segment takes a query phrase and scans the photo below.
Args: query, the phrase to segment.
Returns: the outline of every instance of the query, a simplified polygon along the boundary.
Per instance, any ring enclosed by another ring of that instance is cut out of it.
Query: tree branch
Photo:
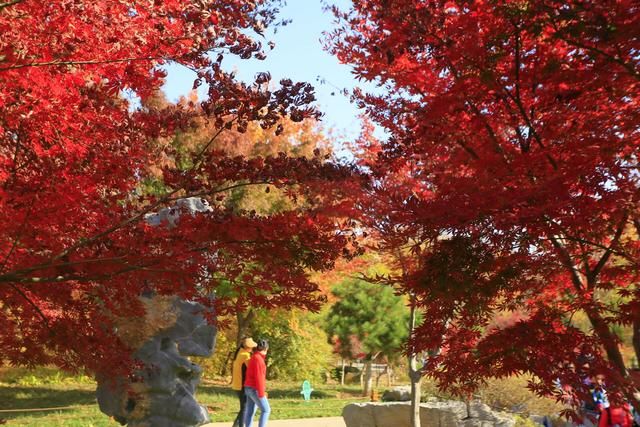
[[[19,287],[12,283],[10,283],[11,288],[12,288],[24,299],[31,305],[41,318],[44,322],[45,326],[49,331],[51,335],[55,334],[49,323],[48,319],[42,311],[33,300],[30,299]]]
[[[77,274],[60,275],[56,276],[42,277],[9,277],[2,281],[9,282],[9,285],[13,287],[13,283],[24,283],[28,284],[45,283],[58,283],[71,281],[86,282],[110,279],[116,276],[133,271],[155,271],[148,267],[158,264],[155,262],[144,265],[131,265],[127,267],[110,273],[99,275],[82,276]],[[172,270],[161,270],[165,272]]]
[[[27,223],[33,207],[33,199],[25,215],[24,221],[22,223],[13,242],[12,246],[2,262],[2,264],[0,267],[0,271],[4,271],[10,258],[18,244],[21,236]]]
[[[542,140],[533,125],[532,120],[527,113],[523,105],[520,90],[520,73],[519,69],[521,64],[521,51],[520,30],[516,23],[512,23],[516,30],[515,35],[515,50],[514,54],[515,72],[515,95],[513,94],[503,86],[503,88],[509,98],[513,100],[528,127],[531,134],[538,144],[542,149],[546,148],[542,141]],[[558,171],[558,164],[549,153],[545,153],[545,156],[554,170]]]
[[[616,250],[611,247],[608,247],[602,244],[588,240],[572,236],[566,235],[566,234],[562,236],[556,236],[554,237],[560,241],[571,241],[588,245],[593,246],[600,249],[606,250],[610,250],[612,254],[621,257],[634,264],[638,264],[638,260],[628,254]],[[550,239],[540,239],[543,240],[552,240]]]
[[[612,249],[617,243],[622,235],[628,219],[628,215],[629,214],[625,213],[616,231],[612,241],[609,247],[605,251],[598,263],[594,268],[587,276],[588,283],[590,288],[593,288],[595,285],[595,280],[608,261],[612,253]]]
[[[594,46],[590,46],[565,36],[563,32],[558,26],[554,15],[555,9],[549,9],[547,13],[549,20],[555,31],[555,35],[560,39],[572,46],[587,50],[602,56],[620,65],[632,75],[636,79],[640,80],[640,72],[635,69],[632,65],[627,63],[618,55],[613,55]]]
[[[24,0],[12,0],[2,3],[0,3],[0,10],[4,9],[5,8],[22,2]]]
[[[14,271],[7,274],[0,275],[0,282],[9,282],[14,281],[21,276],[36,271],[48,269],[54,269],[74,266],[86,264],[101,263],[112,261],[120,261],[125,259],[124,255],[119,257],[99,258],[60,263],[55,264],[49,263],[36,265],[32,267]]]
[[[566,248],[561,243],[556,236],[552,235],[550,239],[553,245],[557,250],[559,252],[562,264],[569,270],[571,274],[572,282],[577,291],[580,292],[584,291],[584,285],[581,280],[578,272],[573,263],[570,255]]]
[[[592,52],[600,55],[605,57],[610,60],[620,65],[630,73],[636,79],[640,80],[640,72],[635,69],[632,65],[625,62],[619,57],[615,55],[612,55],[596,47],[587,45],[572,39],[563,37],[564,36],[560,35],[560,39],[564,41],[573,46],[588,50]]]
[[[156,57],[136,57],[115,59],[103,60],[83,60],[75,61],[71,60],[65,61],[55,60],[57,61],[35,62],[13,65],[6,67],[1,67],[0,71],[4,71],[32,67],[56,66],[75,65],[93,65],[128,62],[144,61],[167,60],[172,59],[162,56]]]
[[[198,168],[204,158],[204,155],[206,151],[211,145],[226,128],[227,125],[231,125],[239,118],[236,116],[231,120],[224,125],[219,129],[216,132],[196,155],[194,159],[193,165],[191,169],[194,170]]]
[[[455,142],[459,145],[475,160],[479,160],[480,158],[478,154],[474,150],[461,140],[456,138]]]

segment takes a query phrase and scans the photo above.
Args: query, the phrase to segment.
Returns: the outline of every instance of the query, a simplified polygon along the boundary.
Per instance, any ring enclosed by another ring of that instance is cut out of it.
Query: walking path
[[[324,418],[292,419],[286,420],[269,420],[268,425],[270,427],[346,427],[342,417],[326,417]],[[228,421],[230,422],[222,422],[206,424],[204,427],[231,427],[234,422]],[[257,420],[254,421],[254,426],[257,426]]]

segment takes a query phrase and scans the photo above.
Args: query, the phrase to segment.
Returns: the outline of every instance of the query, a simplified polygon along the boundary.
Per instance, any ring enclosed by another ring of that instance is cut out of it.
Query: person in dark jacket
[[[253,418],[258,407],[261,410],[258,427],[266,427],[271,409],[267,398],[266,387],[266,364],[265,360],[269,345],[266,340],[258,340],[256,348],[249,362],[247,370],[245,382],[244,381],[246,399],[245,416],[245,427],[251,427],[253,422]]]

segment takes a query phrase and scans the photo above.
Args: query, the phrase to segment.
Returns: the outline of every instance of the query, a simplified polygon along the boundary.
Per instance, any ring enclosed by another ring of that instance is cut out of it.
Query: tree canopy
[[[331,306],[327,315],[326,330],[329,336],[335,343],[339,353],[352,359],[366,357],[370,359],[382,355],[390,357],[401,349],[408,336],[408,312],[402,298],[394,294],[393,288],[359,280],[347,279],[332,289],[332,293],[338,299]]]
[[[245,132],[251,122],[279,134],[281,120],[286,117],[297,122],[319,114],[309,103],[315,98],[311,86],[285,79],[273,85],[267,72],[258,74],[253,83],[241,83],[219,65],[224,56],[262,59],[265,55],[259,40],[266,26],[277,26],[278,1],[124,2],[101,1],[47,2],[22,0],[0,3],[0,331],[0,351],[5,362],[28,365],[53,363],[68,369],[86,368],[92,371],[127,370],[130,351],[115,334],[114,319],[143,313],[136,297],[144,292],[173,294],[210,305],[222,278],[237,277],[249,265],[265,266],[251,273],[254,292],[249,297],[257,307],[266,303],[260,296],[278,283],[277,305],[317,307],[316,286],[307,279],[308,271],[331,268],[337,256],[350,253],[349,213],[342,189],[356,184],[351,169],[328,162],[324,157],[232,156],[211,147],[227,131]],[[197,109],[179,105],[152,106],[152,100],[164,79],[163,65],[172,62],[196,71],[195,86],[208,83],[208,97]],[[265,184],[284,190],[290,200],[305,199],[305,204],[267,215],[229,209],[223,202],[232,189]],[[177,200],[187,197],[206,198],[211,209],[202,215],[182,215],[177,226],[150,227],[144,220],[146,215],[164,208],[177,209]],[[162,141],[202,120],[212,124],[209,137],[184,161],[184,154]],[[222,294],[212,302],[218,315],[236,310]],[[158,176],[161,182],[152,193],[144,185]]]
[[[561,368],[568,361],[591,359],[591,372],[607,372],[612,391],[618,385],[631,398],[632,382],[614,330],[619,325],[632,325],[636,337],[640,334],[638,213],[638,171],[640,107],[639,9],[633,1],[564,1],[486,2],[398,0],[390,1],[355,1],[349,11],[334,10],[341,22],[331,37],[331,49],[341,61],[352,65],[357,76],[381,86],[374,95],[356,91],[355,99],[390,136],[381,142],[365,131],[359,145],[361,166],[371,171],[379,218],[387,227],[389,241],[429,248],[405,289],[415,293],[427,320],[418,330],[411,345],[418,349],[449,349],[434,360],[427,373],[438,378],[443,386],[462,392],[476,387],[484,378],[528,371],[536,375],[531,387],[541,393],[553,393],[552,381],[557,377],[579,385],[577,374]],[[508,327],[485,329],[496,311],[526,311],[526,316]],[[577,312],[585,312],[593,328],[587,334],[573,326],[569,319]],[[615,292],[622,302],[614,308],[601,299],[604,290]]]

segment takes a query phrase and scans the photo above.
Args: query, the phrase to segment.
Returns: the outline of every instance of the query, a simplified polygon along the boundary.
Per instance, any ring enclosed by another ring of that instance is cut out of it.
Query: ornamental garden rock
[[[144,318],[128,319],[121,322],[118,332],[122,339],[136,350],[134,357],[142,365],[136,370],[134,380],[119,378],[113,380],[106,378],[98,378],[97,398],[100,410],[120,423],[133,427],[196,427],[210,422],[206,408],[196,401],[195,392],[201,376],[201,368],[189,360],[187,356],[209,357],[212,353],[215,345],[216,329],[205,320],[205,306],[170,296],[157,296],[142,299],[147,312]]]

